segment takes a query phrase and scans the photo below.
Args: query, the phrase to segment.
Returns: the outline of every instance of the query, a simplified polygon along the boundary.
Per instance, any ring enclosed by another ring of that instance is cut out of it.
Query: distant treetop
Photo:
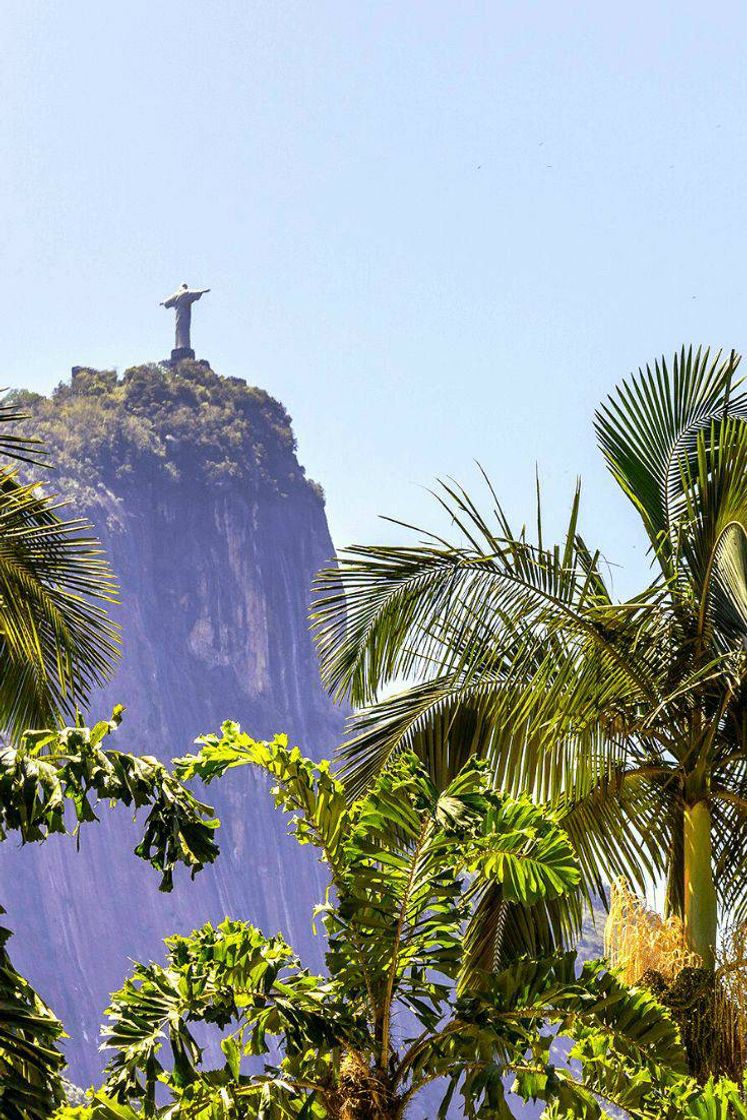
[[[50,398],[24,390],[14,390],[13,401],[31,415],[28,428],[43,439],[55,469],[53,486],[85,508],[97,505],[97,487],[102,485],[119,493],[131,482],[134,487],[151,480],[189,480],[216,488],[234,485],[285,495],[309,487],[321,497],[321,488],[308,480],[296,457],[296,444],[289,416],[282,404],[265,392],[236,377],[222,377],[201,362],[184,361],[175,367],[153,364],[131,367],[121,377],[114,371],[76,367],[71,381],[57,385]]]

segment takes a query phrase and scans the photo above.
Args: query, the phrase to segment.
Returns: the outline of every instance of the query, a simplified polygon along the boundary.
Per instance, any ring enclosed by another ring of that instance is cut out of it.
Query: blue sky
[[[383,512],[428,525],[434,520],[426,488],[439,473],[475,481],[474,459],[483,462],[513,515],[529,517],[535,461],[558,524],[578,472],[585,478],[585,533],[615,561],[633,564],[617,583],[622,591],[643,557],[634,518],[603,473],[590,426],[595,403],[629,369],[688,340],[743,348],[745,339],[746,8],[740,4],[446,3],[181,0],[177,3],[5,0],[0,25],[0,66],[2,382],[48,390],[77,363],[123,368],[169,354],[173,318],[157,305],[182,280],[213,289],[194,310],[194,346],[219,372],[244,376],[282,399],[294,418],[302,461],[327,490],[329,516],[336,544],[401,535],[376,517]]]

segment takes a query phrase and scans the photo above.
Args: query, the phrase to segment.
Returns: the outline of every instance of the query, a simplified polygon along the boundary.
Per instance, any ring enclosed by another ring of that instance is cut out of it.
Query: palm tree
[[[43,453],[37,440],[18,435],[14,425],[29,418],[16,410],[11,402],[0,405],[0,451],[13,462],[0,465],[0,733],[17,742],[28,727],[51,727],[86,705],[91,689],[106,680],[117,657],[118,631],[106,612],[106,604],[116,600],[116,580],[86,520],[65,518],[61,503],[43,494],[37,485],[20,480],[17,461],[40,464]]]
[[[669,365],[664,359],[623,381],[596,414],[597,439],[609,470],[640,516],[649,544],[652,577],[639,594],[621,602],[612,597],[600,552],[588,547],[578,530],[578,488],[564,540],[554,548],[544,543],[538,494],[536,540],[512,529],[491,488],[487,516],[461,487],[443,484],[437,495],[460,536],[456,543],[433,533],[404,547],[354,547],[320,577],[314,620],[325,681],[334,694],[360,707],[341,753],[346,779],[359,792],[402,750],[414,750],[441,785],[473,754],[489,760],[498,786],[555,804],[580,860],[586,893],[600,892],[617,875],[626,875],[642,888],[650,875],[666,873],[666,910],[682,918],[687,946],[712,969],[720,919],[739,922],[747,913],[747,398],[735,379],[738,357],[683,349]],[[488,905],[485,930],[493,951],[500,948],[494,906]]]
[[[229,919],[168,940],[165,964],[138,964],[111,1003],[104,1044],[113,1052],[104,1089],[83,1115],[94,1120],[245,1120],[249,1119],[403,1120],[440,1081],[443,1117],[456,1093],[462,1096],[465,1118],[513,1116],[505,1089],[508,1076],[522,1098],[551,1101],[546,1115],[601,1117],[599,1100],[621,1106],[637,1120],[706,1116],[718,1097],[727,1118],[735,1086],[701,1089],[675,1072],[684,1059],[673,1024],[647,992],[627,989],[598,961],[577,968],[574,953],[523,959],[462,989],[463,929],[481,879],[491,880],[519,903],[563,894],[580,875],[567,838],[552,819],[525,798],[511,800],[493,791],[486,765],[472,760],[441,793],[412,754],[402,754],[353,805],[327,763],[314,764],[279,736],[272,743],[256,742],[229,722],[220,736],[206,737],[198,754],[175,762],[178,776],[211,781],[238,766],[253,765],[271,777],[276,805],[291,816],[291,830],[300,844],[315,846],[329,873],[332,887],[318,910],[327,932],[326,975],[310,974],[280,935],[268,937],[247,922]],[[576,1069],[556,1063],[549,1049],[562,1036],[575,1042]]]

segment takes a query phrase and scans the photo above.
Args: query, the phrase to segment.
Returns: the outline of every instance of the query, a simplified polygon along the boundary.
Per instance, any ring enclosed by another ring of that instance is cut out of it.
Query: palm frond
[[[10,932],[0,927],[0,1106],[4,1120],[47,1120],[55,1108],[64,1102],[64,1094],[61,1074],[65,1062],[57,1043],[63,1033],[61,1024],[28,982],[12,965],[6,946]]]
[[[510,644],[528,627],[568,621],[604,645],[604,634],[586,611],[592,605],[610,604],[597,556],[591,556],[576,532],[580,491],[575,494],[564,544],[548,549],[530,544],[522,535],[512,536],[502,510],[496,507],[494,528],[480,516],[466,492],[443,484],[439,498],[464,540],[453,544],[427,533],[423,544],[406,547],[359,546],[343,552],[336,567],[321,572],[317,579],[312,624],[320,654],[324,681],[337,698],[349,697],[355,705],[376,701],[380,687],[401,678],[426,679],[432,666],[460,668],[485,632],[493,633],[493,645]]]
[[[18,408],[11,393],[0,400],[0,453],[10,459],[40,466],[44,464],[45,454],[42,439],[17,432],[17,426],[31,419],[30,414]],[[0,389],[0,394],[6,391]]]
[[[88,523],[81,519],[64,520],[59,504],[40,494],[35,486],[21,483],[11,471],[0,478],[0,694],[0,720],[2,731],[16,739],[28,726],[48,726],[61,718],[72,718],[77,707],[85,707],[92,688],[106,680],[118,655],[118,630],[107,614],[106,604],[116,601],[116,580]]]
[[[733,353],[725,359],[719,351],[713,358],[708,351],[682,348],[672,359],[671,372],[665,357],[622,382],[596,413],[595,424],[599,444],[611,473],[640,514],[653,550],[670,576],[676,519],[673,509],[681,495],[681,475],[683,464],[692,461],[699,432],[725,415],[747,416],[747,394],[735,392],[741,383],[733,380],[740,359]]]

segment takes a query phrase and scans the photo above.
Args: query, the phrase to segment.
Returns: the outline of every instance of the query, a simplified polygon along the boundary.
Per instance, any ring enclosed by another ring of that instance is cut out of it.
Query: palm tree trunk
[[[717,904],[712,861],[711,814],[707,800],[701,800],[693,805],[686,805],[684,811],[684,915],[685,935],[688,947],[702,958],[704,968],[715,968],[715,948],[717,932]]]

